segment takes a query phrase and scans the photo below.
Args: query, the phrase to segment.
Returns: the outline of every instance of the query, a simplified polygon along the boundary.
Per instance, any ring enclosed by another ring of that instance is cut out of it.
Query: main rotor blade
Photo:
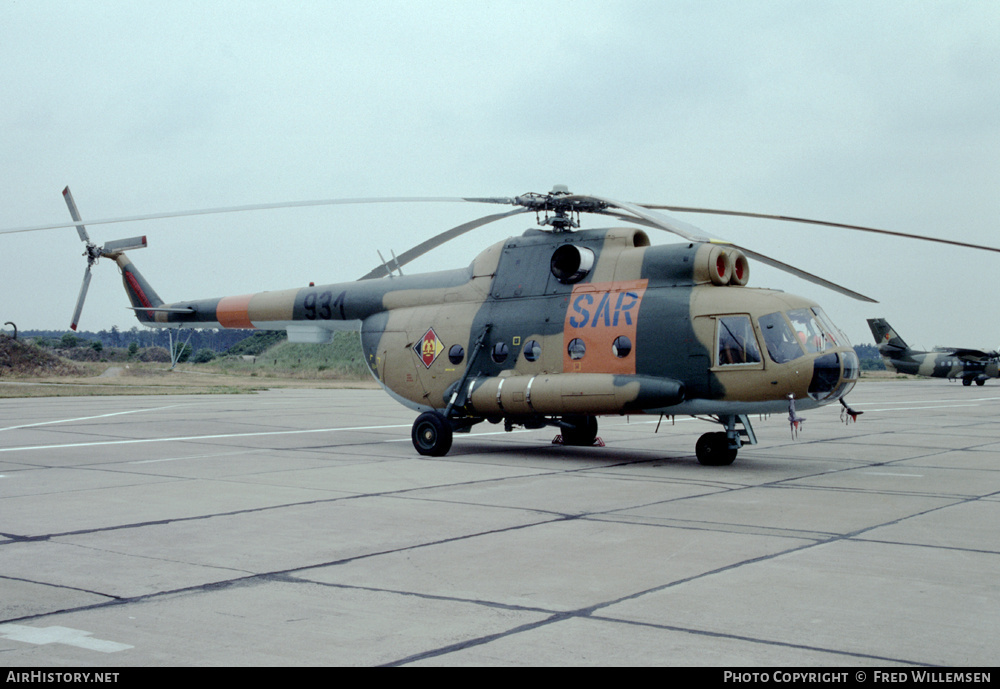
[[[68,186],[66,186],[62,192],[70,213],[71,217],[75,222],[75,226],[82,242],[90,244],[90,239],[83,224],[79,222],[81,217]]]
[[[718,240],[692,239],[688,241],[707,242],[726,245],[738,250],[760,262],[788,273],[800,278],[857,300],[872,303],[878,303],[877,301],[867,296],[840,285],[777,260],[760,253],[732,243]],[[637,218],[627,215],[603,211],[602,213],[619,219],[657,229],[666,229],[660,224],[641,218]]]
[[[220,214],[266,210],[337,205],[384,203],[423,203],[427,202],[446,203],[484,203],[513,204],[513,199],[488,198],[435,197],[371,197],[367,198],[330,199],[256,204],[193,210],[166,212],[85,221],[88,225],[110,224],[215,214]],[[80,222],[74,222],[12,228],[0,230],[0,234],[19,233],[73,227],[81,227]],[[79,221],[79,215],[73,219]]]
[[[475,220],[467,222],[441,233],[425,241],[406,251],[392,261],[383,263],[362,276],[359,280],[371,279],[385,276],[391,273],[390,265],[394,268],[404,265],[442,244],[467,232],[495,221],[518,214],[529,212],[529,209],[518,208],[511,211],[485,216]]]
[[[762,254],[738,245],[729,244],[734,248],[755,259],[765,264],[796,276],[800,278],[860,301],[871,303],[878,303],[876,300],[837,284]]]
[[[674,212],[683,212],[707,214],[775,220],[805,224],[809,224],[874,233],[890,236],[920,240],[967,248],[990,251],[1000,253],[1000,248],[914,234],[856,225],[789,216],[738,211],[648,204],[635,204],[644,208],[666,210]]]
[[[79,321],[91,278],[91,267],[88,265],[85,271],[83,282],[79,294],[73,315],[70,328],[74,331],[76,331]]]
[[[659,214],[648,212],[647,207],[597,196],[588,197],[599,201],[612,207],[627,211],[647,222],[650,226],[670,232],[690,241],[701,242],[711,241],[711,239],[701,234],[697,228]]]

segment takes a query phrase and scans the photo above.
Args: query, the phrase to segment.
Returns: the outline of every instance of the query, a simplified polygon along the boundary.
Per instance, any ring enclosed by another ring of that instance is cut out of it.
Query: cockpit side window
[[[762,362],[760,351],[754,333],[752,324],[748,316],[722,316],[717,319],[717,362],[719,366],[754,364],[758,364]]]
[[[770,357],[774,362],[779,364],[791,361],[804,355],[804,351],[800,346],[796,337],[781,312],[776,312],[759,318],[759,324],[764,337],[766,348]]]

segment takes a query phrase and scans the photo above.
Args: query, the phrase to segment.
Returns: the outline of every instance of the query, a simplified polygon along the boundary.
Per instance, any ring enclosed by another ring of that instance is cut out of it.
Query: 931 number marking
[[[334,318],[334,312],[339,313],[339,320],[346,320],[344,304],[346,292],[342,292],[334,299],[332,292],[326,291],[320,293],[312,292],[306,294],[303,304],[306,320],[330,320]]]

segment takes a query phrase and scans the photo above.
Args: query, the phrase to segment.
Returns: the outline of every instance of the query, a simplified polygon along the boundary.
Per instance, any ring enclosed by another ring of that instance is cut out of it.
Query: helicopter
[[[937,348],[933,351],[923,351],[911,349],[884,318],[867,319],[867,320],[879,352],[887,368],[902,373],[953,380],[961,379],[964,386],[971,386],[973,382],[980,386],[984,385],[987,379],[1000,377],[1000,352],[963,348]]]
[[[741,246],[705,236],[695,228],[660,214],[659,210],[732,215],[819,224],[996,251],[1000,249],[852,225],[775,215],[625,202],[599,196],[574,194],[561,185],[548,192],[505,197],[344,199],[212,209],[83,222],[68,187],[63,192],[73,223],[14,230],[19,231],[75,226],[86,247],[87,266],[70,327],[77,328],[94,263],[105,257],[117,263],[131,307],[140,324],[174,333],[187,329],[245,328],[286,331],[290,342],[325,343],[340,329],[358,331],[367,367],[387,393],[419,414],[410,429],[413,446],[421,456],[446,456],[455,436],[482,422],[503,423],[505,429],[558,427],[563,445],[589,446],[599,442],[597,417],[625,415],[694,416],[718,424],[722,429],[701,435],[694,448],[699,463],[712,466],[731,465],[741,447],[758,443],[749,416],[788,411],[793,430],[803,420],[796,413],[838,401],[852,414],[844,399],[859,379],[860,363],[849,341],[817,303],[785,292],[748,286],[751,258],[856,299],[875,303],[871,298]],[[379,265],[355,281],[190,301],[165,302],[125,253],[148,245],[144,235],[96,246],[84,225],[281,207],[389,201],[441,201],[515,206],[454,227]],[[485,248],[467,267],[405,276],[401,267],[447,240],[489,223],[523,213],[535,213],[536,227]],[[582,214],[610,217],[629,224],[602,229],[579,229]],[[653,245],[645,229],[664,230],[680,237],[681,243]]]

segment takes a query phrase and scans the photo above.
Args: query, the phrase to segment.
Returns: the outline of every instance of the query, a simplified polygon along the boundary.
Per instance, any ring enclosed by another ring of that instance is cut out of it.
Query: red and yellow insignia
[[[424,365],[428,370],[443,350],[444,346],[437,336],[433,328],[429,328],[419,341],[413,346],[413,350]]]

